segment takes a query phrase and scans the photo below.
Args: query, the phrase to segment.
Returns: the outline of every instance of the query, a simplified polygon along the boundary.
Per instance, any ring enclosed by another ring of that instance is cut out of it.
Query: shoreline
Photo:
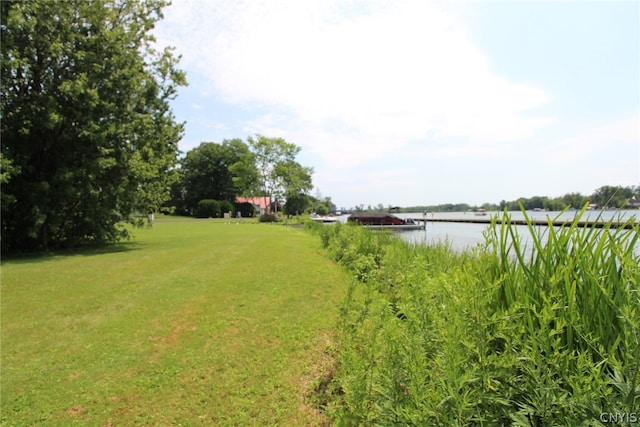
[[[495,217],[490,215],[465,218],[432,218],[421,216],[408,216],[406,217],[418,222],[441,222],[462,223],[485,224],[490,224]],[[618,228],[631,229],[640,223],[631,220],[623,221],[585,220],[587,221],[578,221],[574,224],[578,227],[585,227],[602,228],[609,225],[612,228]],[[571,226],[574,222],[570,219],[560,219],[556,220],[531,218],[527,219],[519,219],[509,218],[508,223],[515,225],[525,225],[532,224],[538,226],[547,226],[551,224],[558,227],[565,226]],[[498,217],[498,222],[502,221],[502,217]]]

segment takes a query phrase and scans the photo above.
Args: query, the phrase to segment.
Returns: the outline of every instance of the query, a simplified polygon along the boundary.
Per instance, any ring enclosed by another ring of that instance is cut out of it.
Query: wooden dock
[[[470,216],[467,218],[439,218],[425,217],[421,215],[407,216],[417,222],[439,222],[458,223],[481,224],[490,224],[494,216]],[[612,228],[620,228],[631,229],[640,226],[640,222],[620,221],[578,221],[577,227],[603,228],[610,223]],[[530,223],[537,226],[547,226],[551,224],[558,227],[564,226],[569,227],[574,221],[565,219],[552,221],[545,219],[539,219],[529,218]],[[514,225],[527,225],[527,221],[523,219],[517,219],[511,218],[510,223]],[[501,222],[500,217],[497,222]]]

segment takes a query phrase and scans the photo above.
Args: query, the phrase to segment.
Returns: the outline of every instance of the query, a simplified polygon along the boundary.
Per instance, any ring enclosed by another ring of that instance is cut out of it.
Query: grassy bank
[[[158,220],[152,229],[135,230],[135,241],[97,250],[9,260],[2,262],[1,326],[2,384],[2,425],[315,425],[323,420],[305,398],[326,365],[337,315],[337,305],[347,289],[348,276],[319,252],[318,240],[304,232],[275,225],[253,224],[227,224],[219,220]]]
[[[408,245],[401,240],[353,226],[316,227],[324,246],[332,258],[346,267],[361,281],[352,286],[342,312],[339,369],[327,392],[328,409],[336,423],[344,425],[426,425],[451,426],[483,425],[544,426],[567,425],[603,425],[609,413],[628,414],[626,420],[637,420],[640,397],[640,271],[638,256],[634,252],[640,230],[579,229],[574,225],[548,229],[544,240],[532,226],[533,250],[522,248],[512,225],[496,224],[486,232],[486,246],[460,255],[444,245],[429,247]]]

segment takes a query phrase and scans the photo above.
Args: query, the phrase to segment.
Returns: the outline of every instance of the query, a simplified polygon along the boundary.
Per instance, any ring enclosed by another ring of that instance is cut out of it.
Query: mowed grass
[[[317,238],[301,230],[266,224],[227,224],[223,221],[206,220],[176,221],[161,218],[152,229],[135,230],[135,241],[100,250],[3,261],[1,272],[1,339],[2,373],[1,408],[3,425],[318,425],[324,421],[306,397],[328,365],[333,346],[332,335],[350,277],[322,253]]]

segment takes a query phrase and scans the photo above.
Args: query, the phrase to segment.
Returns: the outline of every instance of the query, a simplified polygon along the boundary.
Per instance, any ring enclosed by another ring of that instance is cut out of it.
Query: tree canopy
[[[188,152],[181,162],[183,178],[181,184],[183,188],[182,193],[185,213],[193,213],[201,200],[207,199],[234,202],[236,198],[243,190],[238,182],[234,179],[233,166],[239,163],[245,164],[253,162],[253,154],[249,151],[249,147],[240,139],[224,140],[221,145],[213,142],[204,142]],[[247,168],[242,171],[244,179],[256,178],[256,169]]]
[[[256,138],[248,137],[248,143],[254,155],[255,166],[258,172],[257,178],[250,182],[242,182],[247,192],[259,195],[266,195],[272,198],[272,203],[285,199],[307,193],[313,188],[312,181],[313,168],[301,166],[295,159],[301,150],[300,147],[281,138],[270,138],[256,134]]]
[[[35,250],[76,245],[88,242],[113,241],[127,235],[121,221],[140,223],[140,216],[155,210],[168,197],[170,185],[175,178],[179,139],[183,132],[183,125],[176,122],[168,103],[175,97],[178,86],[186,84],[185,74],[176,68],[178,60],[170,48],[160,52],[153,49],[151,30],[161,16],[165,1],[71,0],[60,2],[35,0],[27,2],[1,1],[1,64],[2,202],[2,246],[4,250]]]
[[[187,152],[181,161],[180,178],[173,186],[171,200],[167,203],[169,210],[179,214],[195,215],[201,200],[212,200],[234,202],[238,196],[267,196],[278,205],[285,201],[289,203],[292,212],[302,211],[308,202],[306,195],[312,187],[311,176],[314,169],[300,165],[295,159],[301,148],[280,138],[269,138],[259,135],[255,138],[249,136],[246,143],[239,139],[225,140],[220,144],[213,142],[204,142]]]
[[[568,193],[559,197],[538,196],[528,197],[521,197],[515,200],[509,201],[501,200],[499,204],[485,203],[480,206],[488,210],[498,210],[519,211],[521,206],[527,210],[542,209],[552,211],[560,211],[568,208],[581,209],[587,202],[599,209],[604,208],[621,208],[626,207],[637,208],[640,200],[640,186],[615,186],[605,185],[597,189],[590,195],[586,195],[576,192]],[[466,211],[477,208],[464,203],[458,204],[444,204],[438,205],[405,207],[401,211],[418,212],[424,210],[446,212]]]

